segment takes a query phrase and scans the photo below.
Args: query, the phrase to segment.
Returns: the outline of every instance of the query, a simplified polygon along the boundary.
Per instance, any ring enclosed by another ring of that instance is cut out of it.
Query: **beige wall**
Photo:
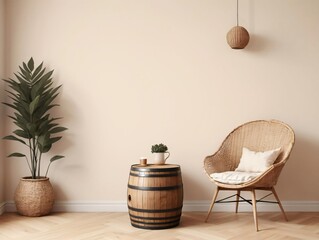
[[[4,27],[5,27],[4,23],[5,19],[4,14],[4,0],[0,0],[0,76],[3,77],[4,73]],[[5,157],[3,145],[3,141],[0,141],[0,213],[1,211],[1,203],[4,202],[4,165]],[[3,83],[1,80],[0,85],[0,91],[1,89],[0,98],[0,103],[1,101],[2,103],[4,94],[3,89]],[[4,120],[2,120],[0,126],[0,132],[2,136],[4,132]],[[4,116],[4,107],[1,103],[0,110],[1,116]]]
[[[240,1],[240,23],[248,29],[251,35],[251,41],[245,50],[231,50],[226,43],[225,36],[228,30],[236,24],[236,2],[229,0],[85,0],[7,0],[8,28],[7,59],[10,73],[16,70],[18,65],[33,56],[36,62],[44,61],[49,69],[55,68],[55,84],[63,84],[60,101],[61,107],[55,112],[64,118],[62,123],[69,128],[63,139],[54,149],[54,153],[64,154],[67,158],[56,163],[49,174],[57,192],[57,199],[63,201],[125,201],[129,169],[142,155],[152,159],[150,148],[152,144],[162,142],[167,144],[171,153],[168,163],[181,164],[184,182],[185,200],[208,200],[211,196],[212,185],[203,173],[202,162],[205,156],[214,152],[228,133],[237,126],[247,121],[258,119],[277,119],[288,122],[296,131],[296,144],[290,159],[281,176],[277,191],[283,200],[295,200],[314,201],[319,199],[318,185],[319,153],[319,113],[318,109],[319,69],[319,0],[244,0]],[[6,172],[6,199],[11,200],[19,178],[28,174],[25,163],[17,159],[7,161]],[[19,145],[11,144],[6,146],[9,152]],[[8,124],[7,133],[13,127]]]

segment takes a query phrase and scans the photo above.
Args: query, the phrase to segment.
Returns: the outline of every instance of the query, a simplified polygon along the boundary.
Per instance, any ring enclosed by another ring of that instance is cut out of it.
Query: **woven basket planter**
[[[53,207],[54,201],[54,192],[51,184],[48,178],[44,177],[37,179],[31,179],[31,177],[25,177],[21,178],[15,193],[14,199],[18,213],[22,215],[27,216],[33,217],[46,215],[50,213]]]

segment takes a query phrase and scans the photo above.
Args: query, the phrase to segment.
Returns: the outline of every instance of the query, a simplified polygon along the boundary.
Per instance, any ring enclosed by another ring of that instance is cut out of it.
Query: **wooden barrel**
[[[145,229],[162,229],[171,228],[179,225],[183,203],[183,186],[180,167],[181,166],[168,164],[162,165],[156,165],[150,164],[145,166],[139,165],[132,165],[131,168],[128,183],[128,208],[132,226]]]

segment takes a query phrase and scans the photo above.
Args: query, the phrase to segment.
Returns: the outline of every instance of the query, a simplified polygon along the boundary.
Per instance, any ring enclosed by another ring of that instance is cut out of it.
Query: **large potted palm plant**
[[[52,186],[47,175],[51,163],[65,156],[59,155],[55,155],[48,161],[46,169],[42,166],[42,155],[49,152],[53,144],[60,140],[63,137],[55,135],[67,129],[57,123],[58,118],[51,117],[50,110],[58,105],[53,102],[58,95],[58,91],[61,86],[53,87],[52,75],[54,70],[48,71],[43,67],[43,63],[36,67],[34,65],[33,57],[27,63],[23,63],[18,72],[14,74],[15,78],[4,79],[10,88],[6,91],[11,101],[3,103],[14,111],[10,116],[17,128],[12,134],[4,137],[4,139],[16,141],[24,145],[27,153],[19,152],[13,152],[7,157],[18,157],[26,160],[31,175],[26,177],[21,178],[14,197],[17,210],[20,214],[27,216],[40,216],[48,214],[52,209],[54,201],[54,194]],[[45,175],[40,173],[45,169]]]

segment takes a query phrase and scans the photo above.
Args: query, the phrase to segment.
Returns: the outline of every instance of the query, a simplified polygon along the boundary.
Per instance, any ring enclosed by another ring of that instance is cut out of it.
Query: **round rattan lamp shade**
[[[232,49],[242,49],[246,47],[249,41],[250,37],[248,32],[244,27],[240,26],[235,26],[228,32],[226,37],[229,45]]]

